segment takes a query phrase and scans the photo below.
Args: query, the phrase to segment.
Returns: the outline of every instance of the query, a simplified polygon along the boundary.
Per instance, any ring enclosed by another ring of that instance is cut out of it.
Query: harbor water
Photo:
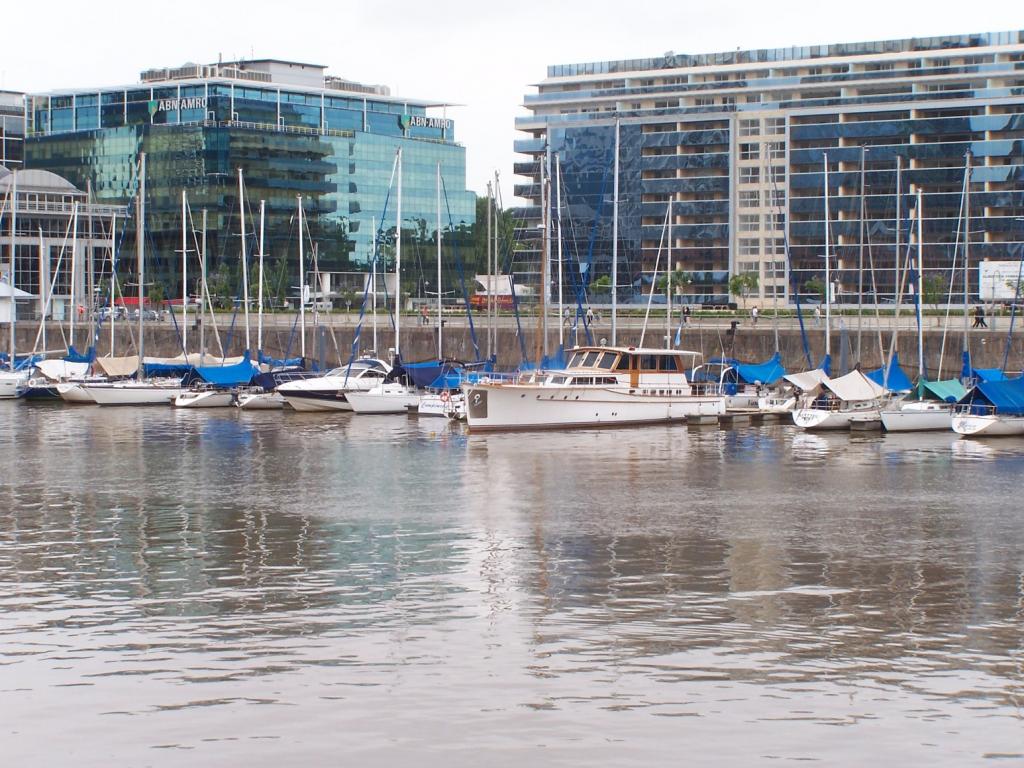
[[[1024,517],[1020,488],[1024,440],[973,441],[946,434],[809,435],[784,425],[700,429],[680,427],[474,435],[441,420],[290,413],[43,406],[0,402],[0,754],[9,766],[361,765],[493,766],[826,764],[960,766],[1024,762]]]

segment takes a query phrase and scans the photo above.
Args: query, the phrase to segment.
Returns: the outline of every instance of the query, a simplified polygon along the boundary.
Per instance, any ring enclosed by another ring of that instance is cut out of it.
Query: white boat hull
[[[64,402],[75,404],[88,404],[95,405],[96,401],[80,382],[76,382],[58,383],[57,390],[59,395]]]
[[[358,414],[403,414],[418,408],[420,396],[416,391],[402,387],[393,389],[385,388],[382,392],[380,388],[362,392],[347,392],[347,399],[353,411]]]
[[[976,437],[1014,436],[1024,435],[1024,416],[1003,416],[991,414],[979,415],[955,414],[952,419],[952,430],[960,435]]]
[[[131,382],[102,385],[85,385],[86,391],[92,396],[96,403],[102,406],[135,406],[168,405],[180,394],[185,390],[179,385],[169,385]]]
[[[0,399],[15,399],[21,397],[22,394],[29,377],[27,372],[7,372],[0,372]]]
[[[220,390],[198,391],[190,391],[186,390],[174,398],[173,405],[179,408],[202,408],[229,407],[233,404],[234,396],[232,392]]]
[[[907,407],[897,410],[885,410],[881,411],[882,424],[886,431],[895,432],[949,430],[952,426],[953,417],[951,408],[946,406],[931,408],[919,408]]]
[[[293,410],[300,412],[316,412],[351,411],[352,408],[347,399],[347,393],[340,391],[329,397],[319,397],[306,394],[281,392],[282,397]]]
[[[417,411],[419,416],[453,418],[465,418],[465,397],[461,392],[449,393],[447,398],[438,393],[431,392],[421,395]]]
[[[240,392],[235,401],[235,405],[239,408],[245,410],[278,410],[283,408],[285,404],[285,398],[277,392],[254,393]]]
[[[631,393],[628,387],[547,386],[525,385],[463,385],[467,406],[467,423],[471,431],[526,429],[599,427],[677,422],[693,416],[720,415],[726,412],[725,398],[720,396],[682,396],[645,394],[635,391]]]
[[[831,410],[811,408],[799,408],[793,411],[793,421],[796,426],[806,430],[838,430],[849,429],[852,421],[856,420],[867,421],[879,418],[879,409],[839,410]]]

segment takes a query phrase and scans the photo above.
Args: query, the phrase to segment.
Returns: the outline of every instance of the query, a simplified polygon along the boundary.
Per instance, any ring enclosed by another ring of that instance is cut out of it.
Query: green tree
[[[688,272],[681,270],[673,270],[671,278],[674,294],[678,295],[682,293],[685,287],[693,284],[693,276]],[[668,280],[667,276],[661,276],[656,282],[656,290],[663,291],[667,288]]]
[[[757,290],[759,286],[759,277],[756,272],[750,271],[733,275],[730,279],[728,285],[731,294],[740,297],[744,310],[748,294]]]
[[[155,282],[148,286],[146,293],[146,298],[151,307],[158,309],[160,309],[165,299],[165,293],[163,283]]]
[[[590,287],[591,292],[602,293],[610,292],[612,285],[611,277],[608,275],[602,275],[593,282]]]
[[[803,283],[803,292],[817,298],[820,302],[824,302],[825,290],[825,285],[823,281],[817,278],[811,278]]]
[[[924,303],[933,305],[933,309],[937,309],[938,304],[947,293],[947,280],[940,275],[934,274],[925,276],[922,282],[922,298]]]

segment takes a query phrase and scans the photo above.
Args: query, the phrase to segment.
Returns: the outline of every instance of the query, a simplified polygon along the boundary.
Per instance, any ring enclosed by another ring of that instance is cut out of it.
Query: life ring
[[[447,403],[450,401],[451,397],[447,390],[443,390],[440,394],[440,399],[443,403]]]

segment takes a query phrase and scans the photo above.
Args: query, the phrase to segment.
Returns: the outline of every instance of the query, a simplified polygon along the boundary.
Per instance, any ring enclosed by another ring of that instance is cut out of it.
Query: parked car
[[[161,313],[155,310],[149,309],[145,309],[143,315],[143,320],[161,320],[162,318]],[[138,320],[140,312],[137,308],[132,312],[132,319]]]

